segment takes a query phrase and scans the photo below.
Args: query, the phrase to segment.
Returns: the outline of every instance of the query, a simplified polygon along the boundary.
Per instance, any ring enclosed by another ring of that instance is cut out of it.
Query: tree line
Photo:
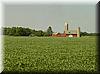
[[[10,27],[12,28],[8,27],[3,27],[3,35],[16,36],[33,36],[31,37],[36,36],[51,36],[53,32],[52,29],[52,28],[53,27],[49,26],[46,31],[38,30],[33,30],[29,28],[17,27]],[[84,32],[80,32],[80,35],[83,36],[99,36],[100,34],[98,33],[90,33]]]
[[[3,27],[3,35],[16,36],[51,36],[53,32],[51,26],[49,26],[47,30],[47,31],[38,30],[37,32],[37,30],[33,30],[29,28],[17,27],[11,27],[13,28],[7,27]]]
[[[98,33],[90,33],[84,32],[80,32],[80,35],[83,36],[100,36],[100,34]]]

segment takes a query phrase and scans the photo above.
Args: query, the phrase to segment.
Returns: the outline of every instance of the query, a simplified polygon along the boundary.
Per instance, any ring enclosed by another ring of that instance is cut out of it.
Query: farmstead
[[[68,25],[69,24],[65,22],[65,26],[64,33],[53,33],[52,36],[55,37],[80,37],[80,27],[79,27],[75,30],[69,30]]]

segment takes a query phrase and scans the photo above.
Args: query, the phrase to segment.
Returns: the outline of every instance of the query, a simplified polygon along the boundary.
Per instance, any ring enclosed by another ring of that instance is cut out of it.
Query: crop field
[[[21,72],[28,71],[26,72],[35,71],[94,71],[92,72],[97,71],[97,59],[96,61],[97,55],[97,46],[96,37],[89,37],[91,36],[77,38],[73,38],[57,37],[18,37],[8,36],[4,36],[4,47],[3,45],[4,51],[4,71],[17,71]]]

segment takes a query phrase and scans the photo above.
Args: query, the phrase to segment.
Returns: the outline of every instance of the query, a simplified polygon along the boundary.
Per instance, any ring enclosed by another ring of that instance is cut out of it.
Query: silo
[[[80,27],[78,27],[77,30],[77,37],[80,37]]]
[[[68,23],[65,22],[65,27],[64,32],[67,33],[68,31]]]

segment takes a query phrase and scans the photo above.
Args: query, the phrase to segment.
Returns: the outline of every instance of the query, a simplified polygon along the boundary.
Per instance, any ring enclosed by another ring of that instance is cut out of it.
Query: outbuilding
[[[80,37],[80,27],[79,27],[75,30],[69,30],[68,25],[69,24],[65,22],[65,26],[64,33],[53,33],[52,36],[55,37]]]

